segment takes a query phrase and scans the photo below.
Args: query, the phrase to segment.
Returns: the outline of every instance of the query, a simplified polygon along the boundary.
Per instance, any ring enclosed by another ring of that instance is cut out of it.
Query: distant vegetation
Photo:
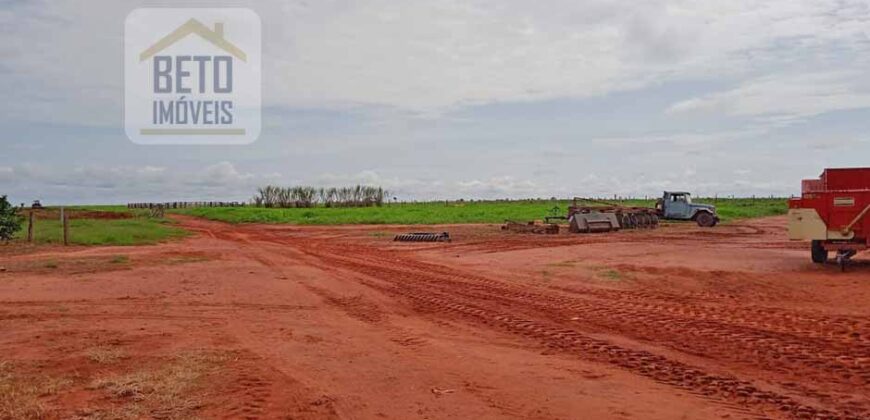
[[[500,223],[506,220],[540,220],[549,215],[565,215],[570,204],[569,200],[462,201],[414,203],[388,203],[384,198],[387,194],[377,187],[367,194],[362,186],[359,190],[354,189],[335,189],[346,193],[338,193],[332,199],[326,189],[326,199],[320,197],[320,190],[315,190],[315,198],[311,201],[295,199],[306,195],[290,195],[290,201],[272,202],[273,207],[252,207],[206,207],[172,210],[168,213],[185,214],[233,223],[279,223],[309,225],[368,224],[433,224]],[[66,209],[70,216],[70,236],[72,245],[131,245],[152,244],[186,236],[187,232],[168,219],[151,216],[148,210],[129,210],[122,206],[91,206]],[[787,210],[787,198],[739,198],[735,199],[696,199],[694,201],[715,204],[724,222],[750,218],[785,214]],[[62,244],[62,226],[57,208],[38,210],[34,231],[35,242],[42,244]],[[654,207],[654,200],[609,200],[632,206]],[[26,231],[18,230],[12,241],[24,242]]]
[[[94,207],[67,208],[70,220],[70,243],[74,245],[138,245],[153,244],[172,239],[187,236],[187,231],[177,227],[169,220],[149,217],[147,212],[131,212],[117,206],[92,206]],[[38,244],[63,244],[63,230],[58,208],[47,208],[36,212],[34,227],[34,242]],[[21,243],[26,240],[26,232],[20,231],[13,238]]]
[[[176,212],[205,218],[233,223],[278,223],[320,225],[351,224],[442,224],[465,223],[500,223],[507,219],[523,221],[540,220],[549,215],[565,215],[570,202],[566,200],[518,200],[514,201],[466,201],[411,203],[396,203],[360,208],[327,208],[323,203],[304,208],[199,208],[180,210]],[[741,219],[786,214],[787,206],[785,198],[739,198],[735,199],[698,199],[694,201],[715,204],[723,222]],[[655,200],[614,200],[624,205],[654,207]]]
[[[287,187],[281,187],[269,185],[258,189],[257,195],[253,197],[251,202],[254,207],[277,208],[312,208],[320,205],[327,208],[338,207],[378,207],[383,205],[387,194],[385,190],[380,187],[357,185],[352,187],[332,188],[317,188],[305,186]]]
[[[13,238],[13,237],[21,228],[21,218],[17,213],[16,209],[8,202],[6,194],[0,197],[0,241],[6,242]]]

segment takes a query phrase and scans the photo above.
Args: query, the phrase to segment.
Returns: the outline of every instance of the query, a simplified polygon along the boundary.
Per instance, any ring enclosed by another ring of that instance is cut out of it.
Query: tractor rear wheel
[[[829,258],[829,252],[823,247],[822,241],[818,240],[813,240],[811,243],[811,256],[814,263],[822,264],[827,262]]]
[[[712,227],[716,225],[716,220],[714,216],[708,212],[703,211],[698,213],[695,217],[696,223],[701,227]]]

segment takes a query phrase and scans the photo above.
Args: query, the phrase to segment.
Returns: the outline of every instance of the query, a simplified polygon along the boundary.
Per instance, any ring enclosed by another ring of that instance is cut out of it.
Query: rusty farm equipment
[[[531,222],[524,223],[508,220],[506,220],[504,225],[502,225],[501,229],[507,231],[516,233],[537,234],[559,234],[559,225],[551,223],[540,224],[533,221]]]
[[[593,199],[574,197],[573,204],[569,207],[567,219],[570,231],[574,233],[585,233],[608,232],[626,229],[653,229],[657,227],[659,222],[659,217],[655,209],[643,207],[630,207]]]
[[[394,241],[403,242],[450,242],[451,240],[448,232],[435,233],[427,232],[414,232],[416,233],[399,234],[394,237]]]
[[[801,197],[789,199],[789,237],[793,240],[811,240],[811,256],[813,262],[821,264],[827,262],[831,251],[836,252],[837,262],[843,270],[851,257],[860,251],[870,248],[870,168],[840,168],[825,170],[818,179],[803,180]]]

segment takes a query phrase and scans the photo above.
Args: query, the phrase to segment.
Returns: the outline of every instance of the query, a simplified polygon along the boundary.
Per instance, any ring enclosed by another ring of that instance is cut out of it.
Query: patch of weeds
[[[88,350],[86,355],[90,361],[102,364],[112,364],[126,357],[122,350],[111,347],[96,347]]]
[[[555,263],[550,263],[547,265],[553,267],[568,268],[574,268],[577,262],[575,261],[570,260],[566,260],[566,261],[554,262]]]
[[[552,274],[552,273],[546,270],[542,270],[541,274],[544,281],[549,281]]]
[[[115,255],[117,256],[113,256],[110,260],[110,263],[115,264],[124,264],[129,262],[129,257],[125,255]]]
[[[27,375],[17,373],[12,363],[5,361],[0,361],[0,419],[41,419],[47,416],[47,409],[40,399],[57,393],[73,383],[69,378]]]
[[[134,419],[142,418],[142,408],[136,404],[131,404],[120,408],[114,408],[114,407],[106,409],[101,408],[97,409],[90,409],[78,410],[76,414],[78,420],[105,420]]]
[[[381,238],[391,236],[389,233],[380,231],[375,231],[377,232],[369,232],[368,235],[372,237],[379,238]]]
[[[202,404],[196,396],[202,378],[217,369],[230,358],[231,354],[224,352],[194,352],[182,354],[173,358],[163,365],[150,369],[145,369],[121,376],[108,377],[95,380],[90,384],[90,388],[105,391],[108,395],[125,403],[123,409],[137,417],[144,416],[171,419],[191,417]]]
[[[44,265],[45,268],[52,269],[57,269],[59,266],[57,262],[52,260],[53,261],[47,261]]]
[[[183,255],[181,256],[174,256],[166,260],[166,264],[172,265],[190,263],[210,261],[210,258],[206,256],[196,255]]]
[[[598,272],[600,276],[610,280],[620,280],[623,278],[623,274],[620,272],[616,270],[612,269],[605,269]]]

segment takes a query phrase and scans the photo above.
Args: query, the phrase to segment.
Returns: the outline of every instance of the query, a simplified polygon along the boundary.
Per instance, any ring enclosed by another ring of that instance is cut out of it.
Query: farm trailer
[[[673,220],[695,221],[700,227],[714,227],[719,221],[715,206],[704,204],[693,203],[689,192],[680,192],[664,191],[662,198],[657,200],[655,208],[622,206],[617,204],[585,198],[575,197],[573,205],[569,207],[567,218],[571,232],[579,233],[602,232],[613,231],[623,229],[648,228],[657,228],[660,219]],[[551,216],[545,220],[558,219]]]
[[[789,237],[793,240],[811,240],[811,258],[814,263],[824,263],[828,261],[830,252],[836,252],[837,261],[843,269],[850,258],[858,252],[870,248],[870,168],[839,168],[825,170],[818,179],[803,180],[801,197],[789,199]]]

